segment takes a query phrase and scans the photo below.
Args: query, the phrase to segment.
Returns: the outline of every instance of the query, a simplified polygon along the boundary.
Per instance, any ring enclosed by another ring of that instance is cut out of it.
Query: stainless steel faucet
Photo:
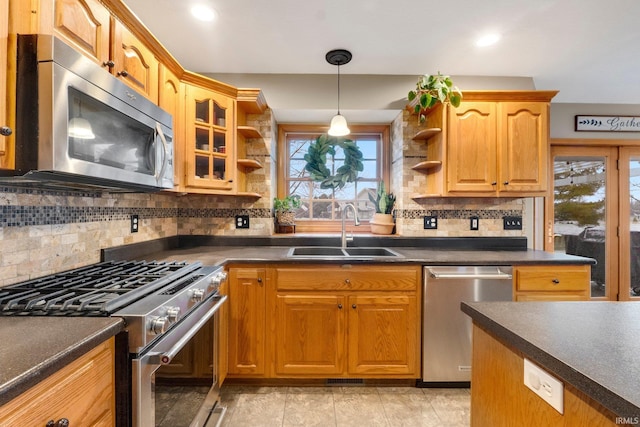
[[[359,227],[360,223],[358,216],[357,211],[354,205],[350,203],[344,205],[342,212],[342,217],[341,240],[341,247],[346,248],[348,242],[353,240],[353,235],[349,237],[346,236],[345,224],[346,214],[347,208],[349,207],[353,210],[354,216],[354,225]]]

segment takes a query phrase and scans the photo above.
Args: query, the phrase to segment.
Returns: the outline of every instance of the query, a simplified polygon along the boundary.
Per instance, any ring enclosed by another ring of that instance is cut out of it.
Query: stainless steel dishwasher
[[[470,318],[460,310],[461,301],[473,302],[484,301],[512,301],[512,268],[508,266],[434,266],[424,268],[423,316],[422,381],[426,383],[442,383],[471,382],[471,343],[472,323]]]

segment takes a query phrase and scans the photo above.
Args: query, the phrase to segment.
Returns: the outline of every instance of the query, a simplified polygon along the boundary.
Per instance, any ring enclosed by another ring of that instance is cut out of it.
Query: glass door
[[[557,252],[593,258],[597,263],[591,268],[591,299],[616,299],[617,293],[617,194],[617,172],[616,167],[617,149],[607,147],[552,147],[553,181],[553,194],[552,203],[547,203],[547,237],[545,241],[545,249]]]
[[[620,284],[619,300],[640,300],[640,147],[629,147],[621,148],[620,157],[620,272]]]

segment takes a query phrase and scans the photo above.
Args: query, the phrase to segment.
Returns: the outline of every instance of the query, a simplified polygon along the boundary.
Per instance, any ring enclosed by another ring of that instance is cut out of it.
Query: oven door
[[[216,314],[222,305],[226,302],[227,296],[216,295],[204,301],[177,323],[160,339],[143,352],[133,357],[132,362],[132,426],[137,427],[143,427],[156,426],[156,405],[158,405],[155,387],[155,373],[163,365],[169,364],[182,348],[193,339],[197,332],[213,318],[216,322]],[[182,415],[190,419],[182,419],[172,425],[211,426],[219,425],[224,414],[224,409],[218,405],[219,387],[217,379],[216,365],[217,361],[213,362],[213,384],[206,394],[201,405],[194,408],[192,415]],[[215,346],[216,340],[214,336],[213,342]],[[216,348],[213,352],[215,358]]]

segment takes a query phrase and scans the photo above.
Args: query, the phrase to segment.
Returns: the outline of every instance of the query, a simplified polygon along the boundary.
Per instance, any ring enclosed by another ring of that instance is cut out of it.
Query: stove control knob
[[[219,273],[218,273],[211,278],[210,284],[210,288],[215,289],[217,290],[221,285],[221,283],[225,281],[227,277],[227,274],[223,272]]]
[[[199,302],[203,300],[205,295],[205,293],[204,289],[197,288],[199,289],[193,289],[191,293],[191,299],[196,302]]]
[[[156,335],[159,335],[164,333],[167,329],[169,322],[167,317],[159,317],[152,320],[151,319],[150,328],[150,332]]]
[[[178,321],[180,316],[180,307],[174,306],[172,307],[168,307],[166,315],[170,323],[174,323]]]

